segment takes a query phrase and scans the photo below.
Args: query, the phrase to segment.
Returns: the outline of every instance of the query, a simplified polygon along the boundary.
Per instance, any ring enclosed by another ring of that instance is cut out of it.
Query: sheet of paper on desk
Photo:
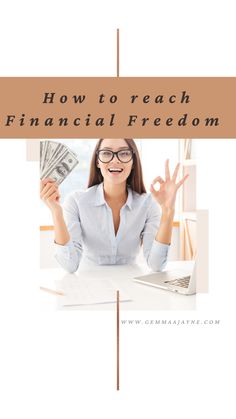
[[[74,277],[70,278],[68,276],[60,281],[56,281],[56,288],[62,290],[65,295],[61,297],[59,301],[61,306],[68,306],[91,305],[109,303],[116,303],[117,299],[117,287],[113,284],[111,280],[103,279],[105,280],[95,279],[83,279]],[[119,301],[122,302],[127,301],[131,301],[128,295],[119,286]]]

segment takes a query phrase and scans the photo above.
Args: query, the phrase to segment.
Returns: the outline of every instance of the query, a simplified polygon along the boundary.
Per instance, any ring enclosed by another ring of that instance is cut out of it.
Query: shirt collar
[[[99,206],[105,204],[106,204],[106,202],[104,196],[103,183],[101,183],[97,186],[95,196],[95,202],[94,200],[95,206]]]
[[[106,204],[105,197],[104,199],[104,194],[103,183],[100,183],[97,187],[95,197],[94,205],[96,206],[100,206]],[[128,195],[127,200],[125,204],[130,210],[132,209],[133,195],[132,189],[129,186],[128,189]]]

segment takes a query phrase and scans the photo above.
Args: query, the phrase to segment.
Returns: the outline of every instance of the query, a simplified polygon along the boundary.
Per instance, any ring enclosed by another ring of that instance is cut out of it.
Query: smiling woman
[[[87,187],[91,187],[104,181],[109,184],[109,180],[112,181],[112,185],[119,184],[124,188],[124,186],[130,186],[132,190],[140,194],[145,193],[146,191],[143,181],[142,168],[138,150],[134,141],[130,139],[118,140],[100,139],[96,146],[91,160],[89,181]],[[123,176],[114,174],[114,170],[118,170],[120,173],[123,172]],[[113,177],[110,177],[107,172]]]
[[[48,179],[41,180],[41,198],[51,210],[54,223],[56,258],[63,268],[70,272],[75,272],[78,268],[82,257],[99,264],[126,264],[134,262],[142,244],[145,258],[150,268],[156,271],[162,270],[166,264],[171,236],[176,194],[187,177],[176,183],[179,165],[175,168],[172,178],[170,174],[168,160],[165,166],[165,180],[159,176],[155,178],[150,188],[151,194],[147,193],[144,185],[140,158],[135,142],[131,139],[100,139],[96,144],[91,161],[88,189],[84,192],[75,191],[67,197],[62,210],[58,187],[52,180]],[[161,187],[157,191],[154,186],[158,182]]]

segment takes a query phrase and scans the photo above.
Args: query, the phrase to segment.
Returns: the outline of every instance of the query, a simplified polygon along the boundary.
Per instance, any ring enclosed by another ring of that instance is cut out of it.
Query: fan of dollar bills
[[[73,151],[63,144],[57,142],[51,141],[40,141],[40,179],[49,178],[55,180],[59,184],[63,182],[64,180],[70,173],[78,163],[77,157]]]

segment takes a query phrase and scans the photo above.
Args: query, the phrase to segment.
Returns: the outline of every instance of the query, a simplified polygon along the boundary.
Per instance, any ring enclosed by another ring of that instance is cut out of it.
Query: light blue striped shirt
[[[75,272],[78,268],[82,255],[98,265],[125,264],[129,264],[134,263],[142,244],[144,256],[150,268],[154,271],[159,271],[164,268],[167,260],[169,245],[158,242],[155,239],[159,226],[161,216],[161,212],[158,205],[149,193],[138,194],[128,187],[128,196],[126,202],[120,211],[120,222],[117,234],[115,234],[112,211],[106,202],[104,196],[103,183],[90,188],[83,192],[74,192],[68,196],[63,206],[63,211],[65,220],[70,236],[70,241],[65,245],[61,245],[55,244],[56,252],[55,256],[60,265],[68,272]]]

